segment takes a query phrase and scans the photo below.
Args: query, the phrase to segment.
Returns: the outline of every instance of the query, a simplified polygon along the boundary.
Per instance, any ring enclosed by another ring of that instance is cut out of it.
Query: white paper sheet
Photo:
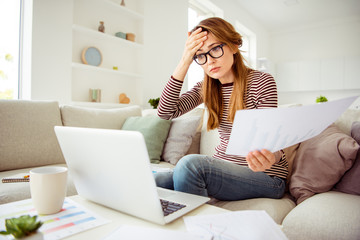
[[[287,238],[280,228],[268,214],[264,211],[236,211],[226,213],[211,215],[207,215],[184,217],[185,224],[188,231],[204,235],[205,236],[210,236],[214,240],[219,240],[223,239],[230,240],[261,240],[265,239],[270,240],[286,240]]]
[[[142,240],[185,240],[183,239],[190,240],[209,240],[212,238],[202,236],[198,234],[196,234],[185,232],[161,229],[140,227],[136,226],[124,225],[117,229],[104,239],[102,240],[117,240],[121,239]]]
[[[246,156],[251,151],[265,149],[274,152],[293,145],[311,138],[319,134],[336,120],[358,97],[358,96],[322,103],[297,107],[264,109],[240,110],[236,112],[231,135],[229,141],[226,153],[232,155]]]

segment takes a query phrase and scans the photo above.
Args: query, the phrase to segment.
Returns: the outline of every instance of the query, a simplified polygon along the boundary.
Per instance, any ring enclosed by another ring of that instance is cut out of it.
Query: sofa
[[[154,168],[173,168],[181,157],[187,154],[198,153],[211,156],[218,141],[217,130],[206,131],[207,112],[200,107],[172,121],[159,119],[156,115],[156,110],[142,109],[138,106],[119,105],[119,108],[104,109],[70,105],[60,105],[55,101],[0,100],[0,178],[23,176],[33,168],[48,165],[56,165],[67,166],[53,130],[54,126],[68,126],[115,129],[138,130],[144,134],[151,163]],[[359,138],[360,132],[351,132],[360,120],[360,109],[347,109],[339,119],[321,134],[304,142],[284,149],[289,163],[288,190],[282,199],[261,198],[238,201],[221,201],[212,198],[209,204],[234,211],[243,210],[264,210],[280,225],[289,239],[360,239],[360,198],[358,190],[360,185],[359,177],[359,144],[355,140]],[[20,183],[0,183],[0,204],[30,198],[29,182]],[[70,175],[68,181],[67,196],[75,195],[76,191]],[[358,136],[353,138],[351,134]],[[351,183],[349,188],[349,177]]]

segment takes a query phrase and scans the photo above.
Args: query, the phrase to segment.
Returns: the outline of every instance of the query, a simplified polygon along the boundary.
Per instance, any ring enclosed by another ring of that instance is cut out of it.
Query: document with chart
[[[317,135],[339,118],[342,113],[359,97],[357,96],[338,100],[315,104],[297,107],[283,108],[240,110],[236,112],[232,130],[226,153],[232,155],[246,156],[251,151],[265,149],[274,152],[293,145],[311,138]]]

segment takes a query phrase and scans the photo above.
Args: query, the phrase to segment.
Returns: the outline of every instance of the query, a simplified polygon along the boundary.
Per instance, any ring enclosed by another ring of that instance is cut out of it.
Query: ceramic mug
[[[62,208],[64,200],[66,195],[67,183],[67,176],[68,170],[66,167],[54,166],[50,166],[48,167],[41,167],[30,170],[30,188],[32,201],[35,208],[38,214],[53,214],[59,212]]]

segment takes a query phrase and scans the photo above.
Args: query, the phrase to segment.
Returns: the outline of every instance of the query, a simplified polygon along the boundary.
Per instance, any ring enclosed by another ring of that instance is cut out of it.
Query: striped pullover
[[[158,115],[164,119],[172,119],[180,116],[193,109],[202,103],[203,103],[202,90],[201,91],[203,82],[199,82],[190,90],[180,96],[180,94],[183,82],[175,79],[171,77],[164,89],[161,96],[158,108]],[[270,74],[264,73],[253,69],[249,74],[247,79],[248,83],[245,104],[247,109],[252,109],[277,108],[277,91],[276,84],[273,78]],[[215,158],[244,166],[248,166],[246,159],[240,156],[226,154],[226,150],[232,129],[232,123],[228,119],[230,97],[233,89],[233,83],[231,83],[222,85],[223,104],[223,112],[218,129],[220,138],[220,143],[216,148],[216,153],[212,156]],[[285,179],[287,178],[288,170],[288,163],[284,154],[281,150],[282,155],[278,152],[275,156],[278,156],[278,161],[269,169],[264,172],[271,176],[276,176]]]

